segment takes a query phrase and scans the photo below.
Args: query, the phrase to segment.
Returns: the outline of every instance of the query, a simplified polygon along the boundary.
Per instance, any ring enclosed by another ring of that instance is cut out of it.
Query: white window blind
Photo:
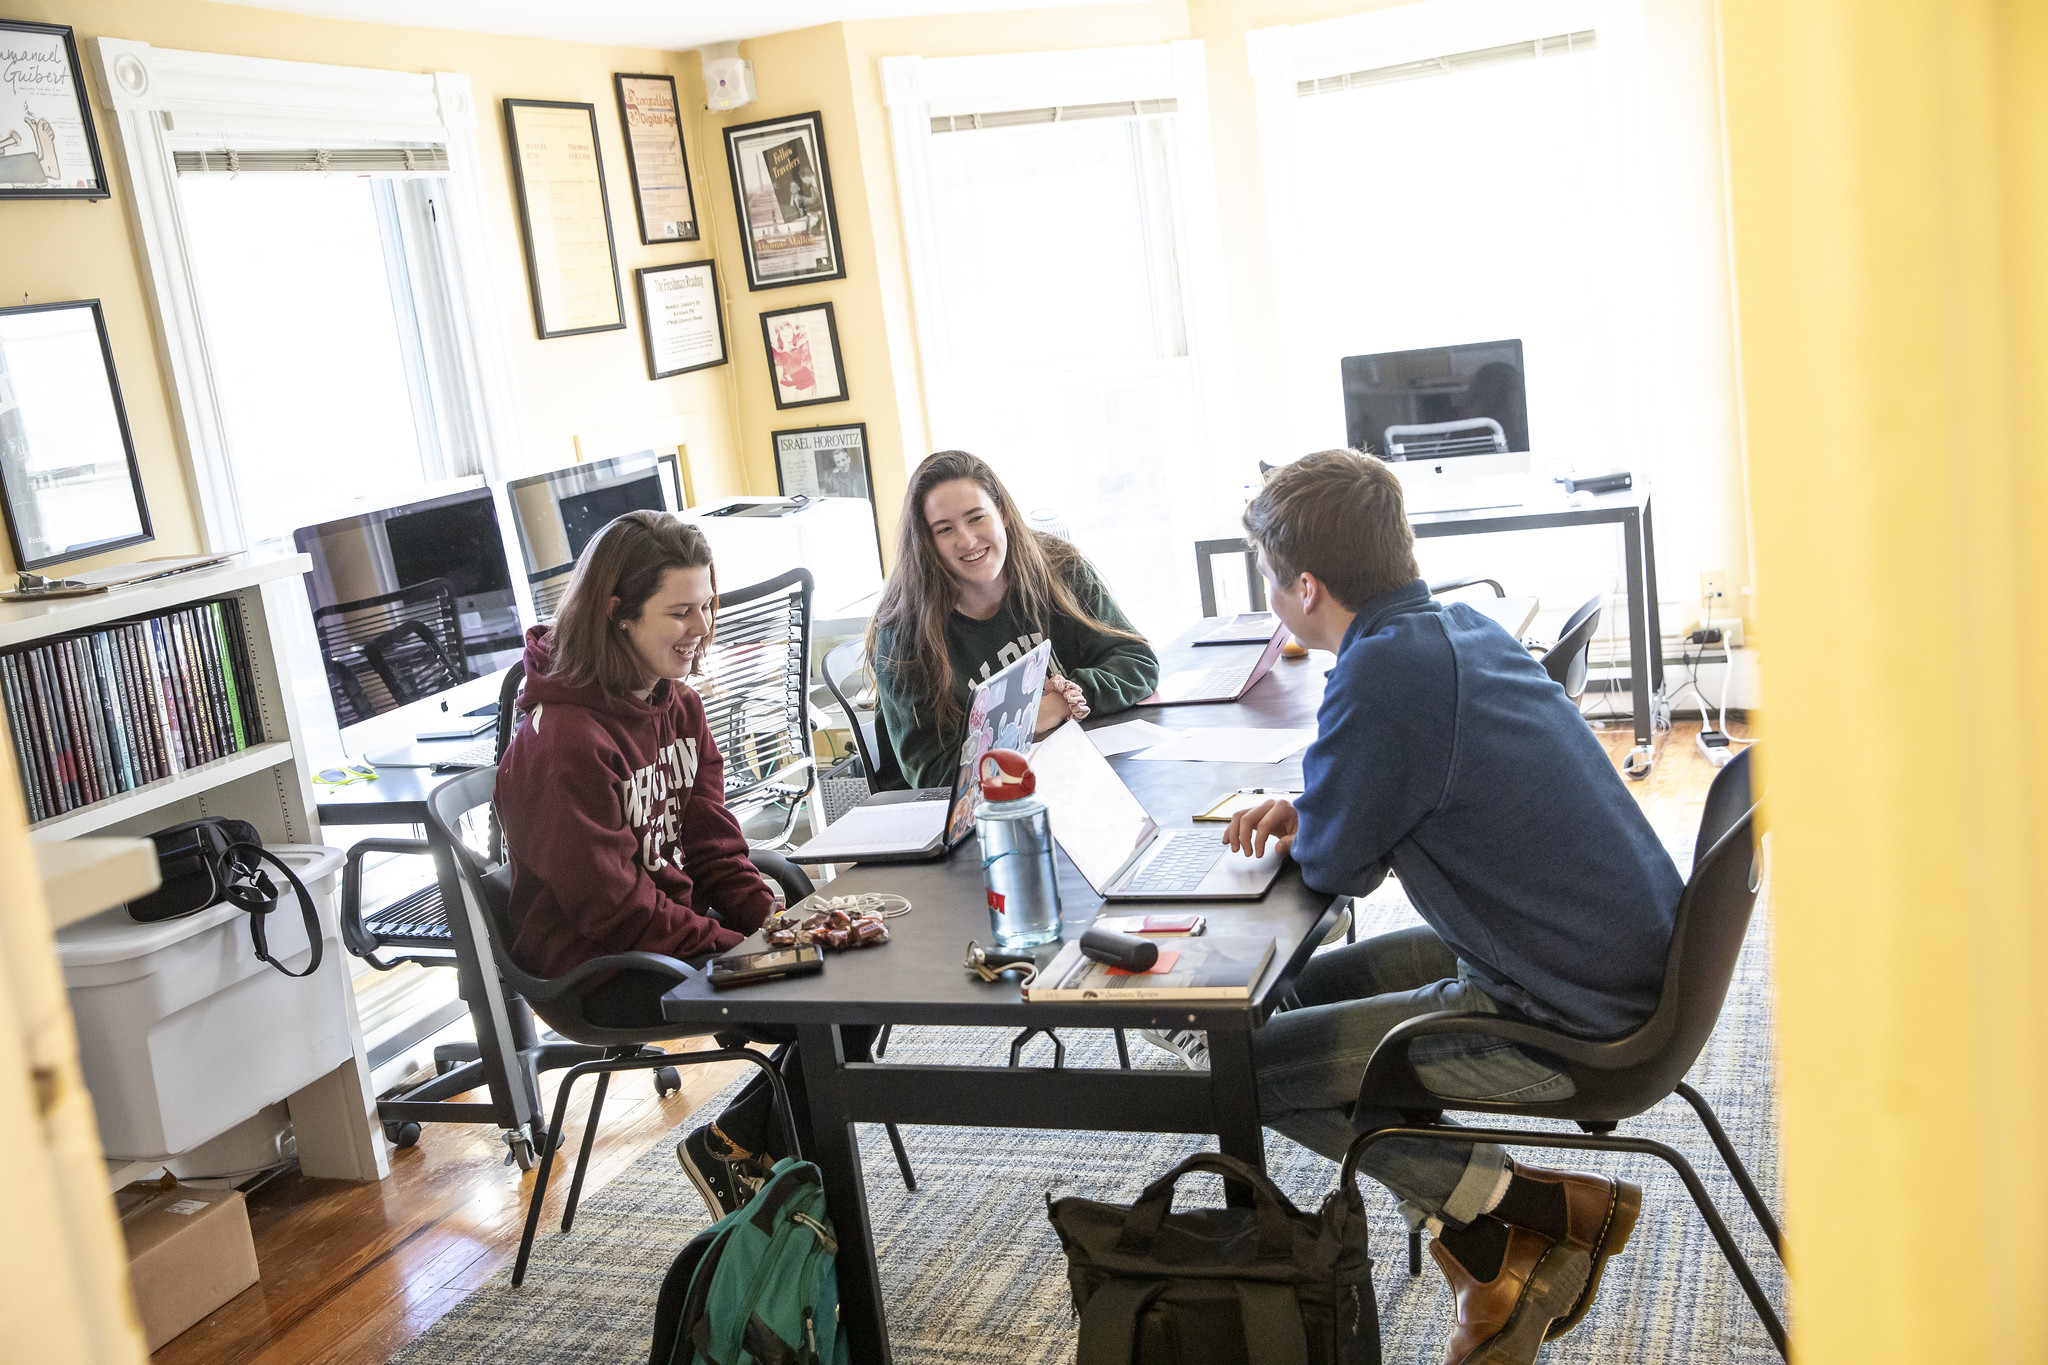
[[[1298,82],[1297,93],[1303,97],[1332,94],[1384,84],[1440,75],[1504,62],[1587,53],[1596,49],[1596,30],[1588,29],[1411,61]]]
[[[288,148],[263,146],[175,150],[173,160],[179,175],[306,172],[356,174],[447,174],[450,165],[446,149],[438,146],[373,146],[326,148]]]
[[[996,129],[1094,119],[1125,118],[1172,114],[1177,111],[1177,101],[1172,98],[1162,98],[1051,106],[1037,108],[934,116],[931,120],[932,133],[940,133]]]

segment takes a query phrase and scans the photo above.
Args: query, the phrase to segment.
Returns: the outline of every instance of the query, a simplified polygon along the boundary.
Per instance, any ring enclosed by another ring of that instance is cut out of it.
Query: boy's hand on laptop
[[[1222,837],[1227,847],[1248,857],[1263,856],[1270,841],[1284,854],[1291,846],[1298,828],[1298,814],[1289,801],[1277,798],[1238,812],[1231,817]]]

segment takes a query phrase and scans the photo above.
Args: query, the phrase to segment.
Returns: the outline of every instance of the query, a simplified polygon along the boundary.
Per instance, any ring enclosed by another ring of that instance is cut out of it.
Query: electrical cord
[[[838,910],[849,914],[875,914],[886,920],[900,917],[911,912],[913,905],[907,898],[891,893],[870,892],[837,897],[815,892],[781,913],[798,919],[812,913]]]

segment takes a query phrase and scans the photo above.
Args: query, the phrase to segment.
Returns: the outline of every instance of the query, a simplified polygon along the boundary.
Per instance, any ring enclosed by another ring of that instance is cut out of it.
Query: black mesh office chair
[[[786,807],[782,830],[756,846],[781,847],[789,841],[802,800],[810,794],[816,775],[809,728],[808,693],[811,575],[800,567],[772,579],[720,594],[712,643],[705,652],[704,672],[692,683],[704,702],[710,732],[725,762],[725,801],[738,818],[777,803]]]
[[[683,1066],[732,1061],[755,1065],[768,1077],[789,1152],[802,1150],[781,1079],[765,1055],[737,1044],[704,1051],[670,1052],[653,1045],[717,1034],[721,1043],[736,1040],[722,1030],[665,1024],[646,1028],[619,1028],[593,1022],[586,1011],[590,991],[621,971],[650,972],[677,983],[697,978],[699,969],[679,959],[642,951],[609,954],[584,963],[561,977],[540,978],[526,971],[511,955],[510,865],[492,852],[494,819],[489,810],[496,768],[476,769],[443,785],[428,797],[429,819],[437,835],[451,847],[461,885],[482,913],[494,963],[507,989],[585,1057],[568,1067],[559,1084],[511,1282],[517,1288],[523,1280],[573,1085],[586,1074],[597,1079],[560,1227],[570,1232],[612,1073],[630,1070],[672,1071]],[[812,893],[812,882],[802,870],[775,853],[754,849],[749,856],[757,868],[781,886],[791,905]],[[884,1125],[907,1186],[916,1188],[896,1126]]]
[[[1649,1139],[1617,1136],[1617,1126],[1676,1093],[1693,1108],[1773,1247],[1782,1259],[1780,1228],[1706,1099],[1684,1079],[1711,1035],[1733,978],[1759,885],[1750,766],[1754,745],[1721,769],[1710,788],[1696,842],[1696,861],[1679,904],[1660,1000],[1649,1020],[1619,1040],[1593,1041],[1496,1015],[1439,1013],[1408,1020],[1391,1031],[1373,1053],[1360,1086],[1359,1104],[1399,1110],[1407,1125],[1364,1132],[1350,1147],[1339,1179],[1347,1189],[1363,1153],[1378,1142],[1397,1137],[1561,1149],[1584,1149],[1641,1153],[1662,1159],[1678,1173],[1781,1355],[1788,1354],[1785,1330],[1691,1165],[1676,1149]],[[1574,1083],[1575,1094],[1555,1102],[1513,1103],[1447,1097],[1428,1090],[1407,1058],[1416,1040],[1452,1033],[1504,1041],[1538,1054]],[[1442,1123],[1445,1109],[1566,1120],[1583,1132],[1461,1127]],[[1410,1237],[1410,1272],[1420,1272],[1420,1233]]]
[[[561,601],[565,596],[576,565],[572,562],[529,575],[529,586],[538,625],[551,623],[559,613]]]
[[[445,681],[419,692],[432,673],[462,681],[472,676],[467,667],[453,585],[437,577],[394,592],[314,609],[312,617],[318,643],[326,665],[337,712],[345,725],[395,708],[412,698],[447,686]],[[352,687],[339,679],[344,675],[354,683]]]
[[[1590,645],[1599,625],[1603,598],[1595,596],[1574,611],[1554,644],[1544,650],[1540,660],[1547,674],[1563,688],[1567,696],[1576,701],[1586,688]]]

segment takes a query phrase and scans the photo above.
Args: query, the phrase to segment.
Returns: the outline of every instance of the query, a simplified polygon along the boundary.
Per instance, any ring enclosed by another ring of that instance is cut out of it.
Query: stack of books
[[[1128,972],[1082,956],[1078,939],[1066,942],[1050,964],[1023,988],[1027,1001],[1149,1000],[1247,1000],[1275,952],[1275,939],[1269,934],[1212,934],[1201,937],[1173,937],[1161,943],[1158,962],[1147,972]]]
[[[92,630],[48,639],[0,654],[0,678],[14,747],[32,820],[46,820],[262,743],[263,733],[238,602],[229,599],[204,602]]]

